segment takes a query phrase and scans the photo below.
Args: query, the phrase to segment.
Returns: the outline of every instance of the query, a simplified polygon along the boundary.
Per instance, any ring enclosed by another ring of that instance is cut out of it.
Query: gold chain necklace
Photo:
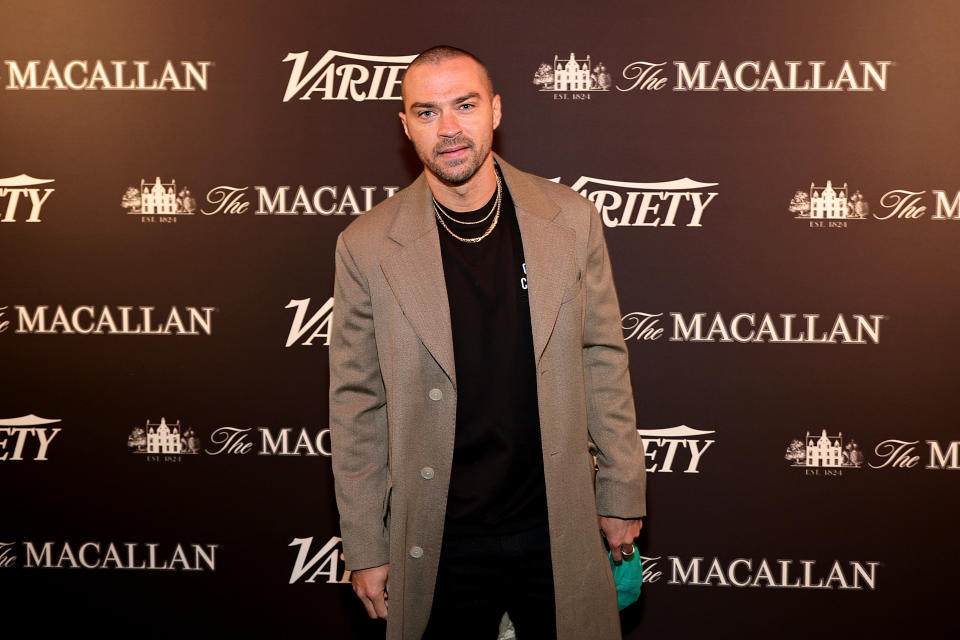
[[[454,233],[444,221],[435,198],[433,200],[436,216],[441,225],[454,238],[464,243],[477,243],[483,240],[493,231],[497,224],[500,214],[502,198],[502,186],[499,174],[495,174],[497,182],[497,195],[494,205],[491,209],[491,213],[495,214],[492,222],[488,228],[481,236],[474,238],[464,238]],[[488,218],[490,213],[484,219]],[[456,219],[452,218],[450,219],[456,221]]]
[[[497,202],[492,203],[491,207],[486,216],[481,219],[474,221],[464,221],[456,218],[446,211],[445,207],[439,204],[434,197],[433,201],[435,209],[449,220],[462,225],[475,225],[483,223],[490,218],[497,206]],[[496,175],[499,191],[499,175]]]

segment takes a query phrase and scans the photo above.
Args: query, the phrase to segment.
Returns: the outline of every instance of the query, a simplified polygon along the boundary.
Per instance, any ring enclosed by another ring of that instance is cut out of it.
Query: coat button
[[[420,473],[423,479],[430,480],[434,478],[435,473],[434,469],[428,466],[423,468]]]
[[[423,549],[418,546],[412,546],[409,551],[409,555],[413,558],[417,559],[423,557]]]
[[[437,388],[432,388],[428,393],[429,398],[434,401],[438,401],[442,399],[443,395],[442,391]]]

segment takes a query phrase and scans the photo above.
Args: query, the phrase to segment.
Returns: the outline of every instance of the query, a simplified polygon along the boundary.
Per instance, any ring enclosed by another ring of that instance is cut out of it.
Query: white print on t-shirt
[[[526,275],[527,271],[526,270],[526,264],[522,262],[522,267],[524,275],[520,280],[521,285],[522,289],[526,290],[528,289],[528,285]]]

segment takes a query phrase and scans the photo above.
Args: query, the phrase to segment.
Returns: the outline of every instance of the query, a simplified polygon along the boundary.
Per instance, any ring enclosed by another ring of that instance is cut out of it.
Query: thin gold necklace
[[[444,221],[439,209],[435,197],[433,201],[437,218],[443,228],[454,238],[464,243],[477,243],[483,240],[493,231],[497,224],[500,214],[502,198],[502,186],[499,174],[495,174],[497,182],[497,193],[494,205],[490,212],[494,214],[493,221],[485,232],[481,236],[474,238],[464,238],[454,233]]]
[[[475,225],[480,224],[489,219],[497,205],[495,200],[491,205],[491,207],[486,216],[481,219],[474,221],[467,221],[461,220],[453,216],[448,212],[446,210],[444,206],[439,204],[434,197],[433,201],[435,209],[449,220],[462,225]],[[499,175],[497,175],[497,180],[499,184]]]

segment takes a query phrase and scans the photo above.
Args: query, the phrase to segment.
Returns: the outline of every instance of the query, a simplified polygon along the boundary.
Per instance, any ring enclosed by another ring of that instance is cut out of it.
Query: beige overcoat
[[[440,550],[454,444],[457,386],[450,317],[437,227],[427,181],[422,174],[413,184],[351,223],[338,239],[336,253],[335,301],[330,340],[330,422],[335,483],[346,567],[352,570],[390,564],[387,639],[420,639],[430,613]],[[612,575],[599,531],[597,516],[639,517],[645,515],[645,472],[641,442],[638,434],[619,309],[600,217],[591,203],[567,187],[521,172],[497,157],[515,205],[527,269],[559,639],[564,640],[603,640],[621,637]],[[594,443],[598,469],[595,475],[588,441]]]

